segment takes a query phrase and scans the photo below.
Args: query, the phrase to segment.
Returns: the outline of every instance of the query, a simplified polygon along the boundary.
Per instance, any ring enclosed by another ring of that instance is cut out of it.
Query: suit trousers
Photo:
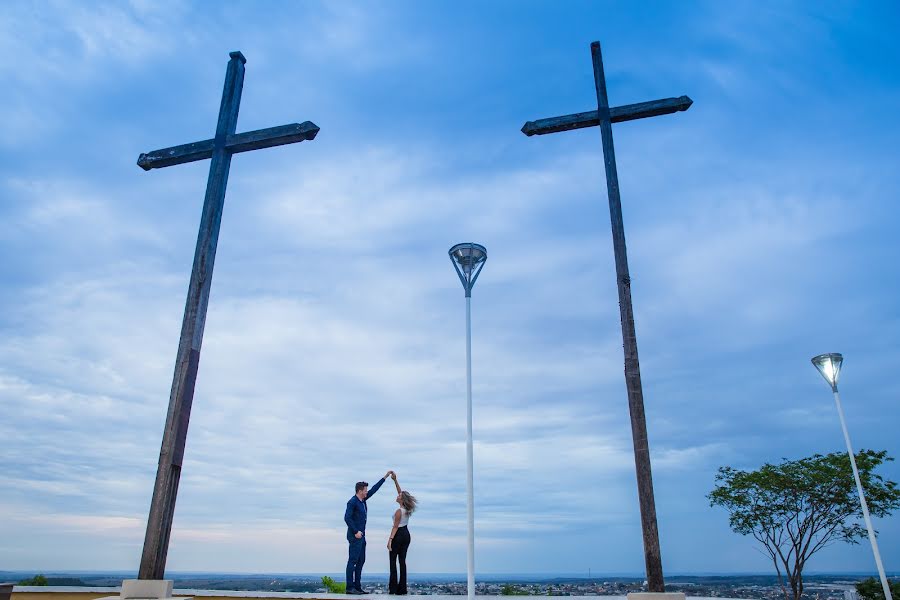
[[[364,536],[360,539],[356,539],[355,536],[348,534],[349,549],[347,566],[346,567],[346,589],[349,591],[354,589],[361,590],[361,575],[366,556],[365,552],[366,548],[366,541]]]

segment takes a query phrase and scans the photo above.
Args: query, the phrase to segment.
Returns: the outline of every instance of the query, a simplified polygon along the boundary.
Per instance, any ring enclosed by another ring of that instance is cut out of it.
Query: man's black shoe
[[[363,593],[355,589],[349,589],[344,593],[351,595],[358,595]]]
[[[370,594],[370,592],[361,588],[356,589],[356,593],[362,595],[366,595]]]

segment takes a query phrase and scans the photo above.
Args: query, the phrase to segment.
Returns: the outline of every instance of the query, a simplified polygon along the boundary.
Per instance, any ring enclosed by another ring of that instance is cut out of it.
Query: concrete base
[[[112,596],[96,599],[99,600],[175,600],[172,595],[173,587],[173,580],[124,580],[121,589],[119,596]],[[178,600],[192,600],[193,597],[178,597]]]
[[[173,580],[124,580],[122,586],[120,596],[123,599],[159,599],[172,597]]]
[[[636,592],[627,594],[627,600],[685,600],[685,594],[682,592],[668,592],[664,593],[648,592]]]

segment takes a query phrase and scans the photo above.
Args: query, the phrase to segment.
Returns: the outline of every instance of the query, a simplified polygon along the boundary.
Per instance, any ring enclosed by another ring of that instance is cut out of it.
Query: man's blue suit
[[[366,499],[361,501],[355,494],[348,500],[344,518],[347,528],[347,540],[349,544],[349,554],[346,569],[346,588],[348,592],[352,590],[361,590],[361,575],[365,559],[365,550],[366,546],[365,531],[367,520],[367,509],[366,500],[375,494],[386,480],[382,477],[368,492]],[[354,536],[358,532],[362,532],[362,536],[359,540]]]

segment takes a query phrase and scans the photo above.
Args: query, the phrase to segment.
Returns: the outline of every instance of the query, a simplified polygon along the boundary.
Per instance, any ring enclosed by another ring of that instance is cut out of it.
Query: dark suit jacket
[[[355,495],[348,500],[344,516],[344,520],[348,527],[347,533],[348,539],[352,539],[356,532],[361,532],[365,535],[365,529],[367,521],[367,507],[365,499],[362,501]],[[380,488],[385,481],[382,477],[377,483],[370,488],[367,495],[367,499],[374,495]]]

